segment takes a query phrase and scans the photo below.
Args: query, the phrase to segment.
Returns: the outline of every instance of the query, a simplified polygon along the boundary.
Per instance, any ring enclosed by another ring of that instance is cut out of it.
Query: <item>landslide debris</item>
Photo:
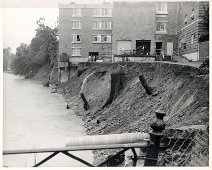
[[[208,125],[209,117],[209,77],[208,72],[204,72],[201,68],[196,68],[191,66],[157,62],[149,63],[151,62],[135,63],[128,62],[126,63],[116,63],[112,64],[106,63],[81,63],[78,67],[86,68],[79,76],[76,74],[68,81],[59,86],[59,90],[64,94],[71,109],[84,120],[87,130],[87,134],[93,135],[96,134],[107,134],[129,132],[150,132],[150,125],[155,118],[155,111],[162,108],[166,113],[165,120],[166,128],[177,128],[182,126],[199,125]],[[83,102],[80,96],[80,92],[83,81],[87,76],[94,72],[98,73],[92,76],[85,86],[86,87],[84,93],[88,102],[91,107],[86,111],[83,107]],[[138,78],[142,75],[145,77],[146,83],[154,90],[152,95],[148,95]],[[113,83],[111,75],[121,71],[122,74]],[[111,83],[113,88],[117,89],[115,94],[111,92]],[[111,101],[106,100],[112,95],[114,95]],[[98,153],[96,157],[96,162],[98,162]],[[119,81],[118,85],[113,85]],[[109,103],[106,105],[102,104]]]

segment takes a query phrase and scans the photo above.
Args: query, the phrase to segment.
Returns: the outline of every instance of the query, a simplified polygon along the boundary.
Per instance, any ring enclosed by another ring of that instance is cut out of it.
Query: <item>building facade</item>
[[[165,55],[172,55],[174,50],[176,50],[177,46],[177,28],[178,24],[177,20],[178,14],[178,3],[174,2],[158,2],[158,3],[149,1],[151,2],[114,2],[113,7],[113,51],[112,51],[114,55],[120,55],[124,52],[135,50],[138,55],[161,55],[162,52]]]
[[[209,2],[203,1],[198,2],[192,1],[194,2],[188,1],[189,2],[184,1],[186,2],[180,2],[179,5],[180,6],[178,16],[178,27],[179,49],[179,53],[189,59],[193,61],[202,60],[203,57],[208,55],[208,53],[203,56],[201,55],[200,51],[202,51],[200,44],[198,40],[201,35],[205,30],[205,28],[202,22],[206,11],[208,6],[209,6]],[[204,48],[206,48],[207,44],[206,47],[204,44]]]
[[[80,62],[89,61],[87,60],[94,61],[100,60],[101,61],[108,62],[111,60],[112,50],[112,4],[108,3],[98,4],[78,4],[73,3],[69,4],[61,4],[59,7],[59,33],[60,37],[59,42],[59,55],[67,55],[71,64],[76,64]]]
[[[206,43],[201,45],[198,41],[199,37],[205,30],[201,22],[205,13],[204,9],[208,7],[209,2],[199,1],[171,2],[135,1],[137,2],[125,1],[127,2],[121,1],[114,1],[113,4],[109,3],[97,4],[77,4],[73,3],[69,4],[61,4],[59,10],[59,32],[60,36],[59,45],[59,54],[67,57],[69,61],[72,65],[80,62],[89,61],[96,61],[111,62],[112,56],[121,55],[127,53],[134,54],[135,52],[137,56],[162,56],[182,55],[191,60],[195,61],[200,60],[200,51],[200,47],[204,45],[204,49],[208,48]]]

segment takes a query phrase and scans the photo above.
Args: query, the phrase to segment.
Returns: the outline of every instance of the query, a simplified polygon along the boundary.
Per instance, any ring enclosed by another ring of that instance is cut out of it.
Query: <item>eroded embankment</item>
[[[50,81],[51,81],[51,83],[55,84],[57,83],[58,75],[58,70],[52,67],[52,65],[51,67],[49,63],[48,63],[44,65],[30,78],[36,80],[37,80],[43,83],[44,84]]]
[[[129,132],[149,132],[149,127],[155,118],[154,111],[158,109],[163,109],[166,113],[165,122],[167,128],[174,128],[182,126],[191,125],[208,124],[209,116],[209,76],[207,73],[203,73],[203,70],[189,66],[165,63],[157,62],[152,63],[116,63],[112,64],[98,63],[81,63],[80,68],[87,68],[78,76],[77,74],[74,76],[67,82],[60,85],[60,91],[65,95],[70,106],[77,114],[81,116],[85,123],[88,134],[103,134]],[[103,107],[107,100],[111,95],[111,82],[112,78],[111,73],[116,75],[120,72],[124,79],[119,79],[119,84],[116,88],[114,97],[111,104],[109,104],[105,107]],[[88,80],[84,86],[84,93],[90,107],[86,112],[83,107],[83,103],[80,94],[82,83],[85,78],[94,71],[98,72]],[[153,90],[153,94],[149,95],[142,86],[139,78],[140,74],[144,76],[148,84]]]

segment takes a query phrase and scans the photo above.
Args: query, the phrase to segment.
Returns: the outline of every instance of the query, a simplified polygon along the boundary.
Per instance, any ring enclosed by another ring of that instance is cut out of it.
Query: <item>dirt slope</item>
[[[51,70],[53,69],[50,65],[49,63],[48,63],[44,65],[34,74],[36,75],[33,75],[31,79],[37,80],[43,83],[47,83],[45,82],[49,81],[49,77],[51,76],[51,82],[53,83],[57,83],[58,76],[58,72],[57,69]]]
[[[122,64],[126,78],[126,82],[123,89],[110,106],[103,109],[94,107],[92,109],[85,112],[82,106],[82,102],[79,96],[80,89],[83,81],[86,76],[94,71],[103,71],[107,70],[107,74],[93,76],[87,85],[87,98],[91,101],[92,105],[101,105],[102,99],[107,98],[109,91],[109,84],[110,78],[109,74],[115,72],[119,68],[118,63],[114,64],[96,64],[84,63],[88,69],[80,75],[80,77],[75,76],[71,78],[71,80],[61,85],[61,89],[66,95],[71,107],[74,108],[76,113],[82,116],[85,120],[89,122],[87,125],[89,133],[94,134],[116,133],[138,131],[148,131],[150,123],[154,117],[154,111],[158,109],[163,109],[167,114],[165,118],[167,126],[175,127],[183,125],[202,124],[208,121],[208,117],[209,95],[208,97],[209,86],[208,75],[206,74],[200,75],[203,73],[200,69],[188,66],[183,66],[175,64],[161,63],[154,62],[156,63],[130,63]],[[154,95],[148,95],[145,91],[140,82],[138,76],[143,74],[147,81],[154,91]],[[101,121],[97,126],[96,122],[97,120]]]
[[[158,109],[163,109],[166,113],[165,120],[166,128],[175,128],[188,125],[207,125],[209,120],[209,76],[207,71],[190,66],[158,62],[148,63],[116,63],[112,64],[100,63],[81,63],[80,67],[88,67],[78,78],[77,74],[71,78],[68,82],[61,84],[60,90],[65,96],[71,108],[84,120],[88,135],[89,134],[103,134],[129,132],[149,132],[151,123],[155,120],[155,116],[154,112]],[[102,101],[109,97],[108,96],[110,92],[110,83],[111,79],[109,75],[120,70],[121,68],[125,76],[125,82],[123,88],[113,100],[112,104],[102,109]],[[85,77],[94,72],[107,71],[104,75],[97,75],[92,77],[86,84],[87,88],[86,96],[89,102],[92,106],[90,110],[86,111],[83,108],[83,103],[79,95],[82,83]],[[148,95],[141,84],[138,76],[143,74],[148,84],[152,87],[154,92],[153,95]]]

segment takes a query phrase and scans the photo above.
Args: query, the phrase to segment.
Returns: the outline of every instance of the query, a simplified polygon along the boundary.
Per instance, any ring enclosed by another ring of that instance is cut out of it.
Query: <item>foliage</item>
[[[30,44],[29,45],[21,43],[20,46],[16,48],[16,53],[17,59],[13,62],[13,66],[12,68],[15,74],[18,74],[23,75],[26,77],[28,77],[32,75],[41,67],[45,64],[47,63],[53,66],[57,57],[58,49],[58,22],[53,29],[49,27],[44,24],[45,20],[44,18],[40,18],[36,23],[37,23],[37,27],[35,31],[36,32],[35,37],[33,37]]]
[[[29,53],[27,44],[21,43],[19,47],[16,48],[16,56],[19,57],[24,56],[28,56],[28,52]]]
[[[20,56],[22,57],[17,57],[12,64],[12,69],[14,73],[14,74],[18,75],[16,74],[21,75],[26,77],[24,78],[28,78],[33,72],[34,64],[31,58],[26,56]]]
[[[3,71],[7,71],[8,69],[8,64],[9,64],[14,60],[15,56],[12,52],[11,54],[11,48],[9,47],[5,48],[3,50]]]

